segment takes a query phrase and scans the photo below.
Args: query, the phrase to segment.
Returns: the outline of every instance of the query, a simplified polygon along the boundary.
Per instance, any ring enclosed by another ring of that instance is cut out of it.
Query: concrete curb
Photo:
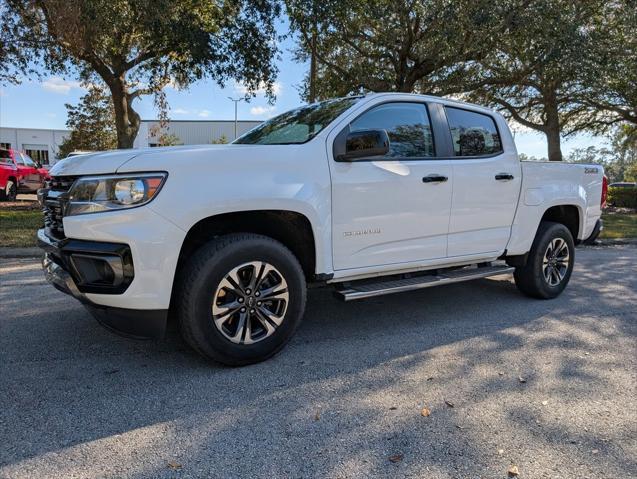
[[[615,239],[605,239],[597,240],[592,244],[589,245],[581,244],[580,247],[603,247],[607,246],[628,245],[637,245],[637,238],[619,238]]]
[[[0,247],[0,258],[34,258],[42,256],[43,253],[41,249],[37,247],[24,247],[20,248],[14,247]]]

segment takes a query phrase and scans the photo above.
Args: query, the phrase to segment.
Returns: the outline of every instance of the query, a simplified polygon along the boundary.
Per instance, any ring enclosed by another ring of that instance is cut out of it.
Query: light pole
[[[234,114],[235,112],[234,119],[234,139],[238,138],[237,137],[237,106],[240,101],[244,100],[244,98],[240,98],[236,99],[229,97],[227,98],[234,102]]]

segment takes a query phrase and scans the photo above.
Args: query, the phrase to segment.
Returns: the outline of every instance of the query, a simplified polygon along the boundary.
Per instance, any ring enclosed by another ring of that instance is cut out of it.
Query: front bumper
[[[113,307],[96,304],[87,296],[87,291],[95,291],[95,286],[87,285],[80,280],[72,259],[74,255],[87,256],[86,252],[92,252],[99,251],[102,257],[114,257],[113,254],[103,253],[119,249],[125,255],[127,250],[118,244],[88,241],[70,240],[57,241],[48,237],[43,229],[37,232],[38,244],[45,252],[42,263],[45,278],[57,289],[72,296],[82,302],[100,324],[113,331],[129,337],[142,338],[162,338],[165,332],[168,313],[167,309],[152,310],[144,309],[132,309]],[[115,291],[121,289],[119,284]],[[116,291],[109,294],[117,295]]]

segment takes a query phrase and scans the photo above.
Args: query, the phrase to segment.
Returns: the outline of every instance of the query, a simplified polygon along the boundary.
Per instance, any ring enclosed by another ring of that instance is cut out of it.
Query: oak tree
[[[509,28],[489,53],[468,69],[467,84],[471,100],[499,108],[509,117],[525,127],[546,134],[548,146],[548,159],[552,161],[562,161],[561,138],[584,130],[595,131],[607,122],[601,109],[593,107],[587,100],[583,64],[600,65],[591,48],[593,21],[605,2],[601,0],[586,0],[575,2],[571,0],[535,0],[523,9],[518,10]]]
[[[298,36],[299,44],[297,55],[299,60],[315,59],[315,63],[305,83],[303,93],[305,97],[321,99],[348,94],[362,88],[366,90],[433,93],[448,93],[455,90],[449,80],[456,82],[466,62],[474,61],[482,57],[496,39],[499,29],[510,20],[512,12],[500,7],[500,2],[480,0],[370,0],[361,1],[351,0],[285,0],[292,31]]]
[[[170,83],[182,88],[201,78],[210,78],[221,85],[230,80],[241,81],[251,93],[262,87],[271,95],[273,82],[277,72],[273,62],[276,52],[274,21],[280,8],[275,0],[85,0],[79,1],[57,0],[5,0],[8,7],[3,21],[12,43],[28,53],[30,62],[39,62],[50,71],[77,75],[86,82],[98,77],[109,89],[114,107],[118,149],[131,147],[139,129],[140,117],[133,107],[134,101],[142,95],[158,93]]]
[[[61,144],[57,154],[58,158],[65,158],[70,153],[77,150],[90,151],[99,151],[113,149],[117,147],[117,137],[115,126],[114,108],[109,94],[102,88],[96,85],[90,85],[86,94],[82,96],[78,105],[65,104],[67,111],[67,119],[66,126],[71,131]]]

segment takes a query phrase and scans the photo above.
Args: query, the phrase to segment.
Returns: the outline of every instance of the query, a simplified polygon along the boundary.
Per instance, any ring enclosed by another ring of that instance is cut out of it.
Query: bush
[[[607,203],[612,206],[619,207],[623,207],[637,209],[637,188],[628,188],[610,187],[608,191],[608,196]]]

